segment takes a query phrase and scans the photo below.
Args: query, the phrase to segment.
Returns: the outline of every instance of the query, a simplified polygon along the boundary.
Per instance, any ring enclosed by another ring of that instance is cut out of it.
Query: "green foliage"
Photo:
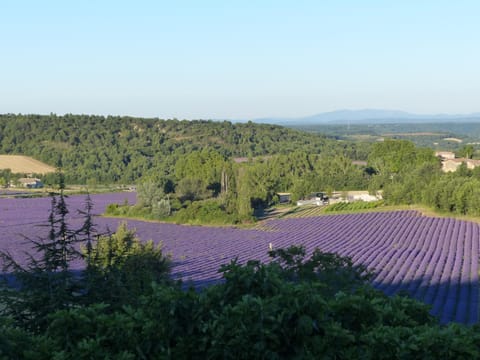
[[[154,203],[152,207],[152,211],[151,211],[154,218],[161,219],[166,217],[170,215],[171,213],[171,207],[170,200],[168,199],[162,199],[156,203]]]
[[[180,199],[181,202],[190,201],[202,200],[211,196],[211,192],[208,191],[205,184],[201,179],[195,178],[182,178],[178,183],[175,189],[176,196]]]
[[[255,185],[251,183],[251,178],[248,171],[247,167],[239,167],[236,176],[236,185],[235,199],[236,211],[240,219],[247,219],[252,218],[253,214],[252,203],[252,196],[251,192]]]
[[[243,220],[235,212],[235,210],[228,206],[228,198],[224,197],[205,199],[192,202],[188,200],[182,203],[168,200],[166,199],[159,202],[157,212],[155,206],[152,210],[146,207],[111,204],[107,206],[105,215],[114,216],[136,218],[155,220],[161,219],[163,221],[185,224],[193,224],[200,225],[204,224],[219,225],[235,224]],[[176,210],[173,206],[177,206]]]
[[[11,274],[15,279],[16,289],[12,289],[7,280],[0,290],[0,301],[2,305],[0,313],[13,318],[16,322],[24,327],[33,331],[40,331],[45,328],[48,315],[53,312],[71,307],[76,301],[76,294],[79,290],[80,280],[71,272],[70,264],[81,257],[74,245],[80,241],[79,236],[83,232],[84,228],[79,231],[75,231],[69,228],[66,219],[69,212],[65,202],[63,174],[59,171],[57,175],[59,184],[59,193],[51,195],[51,208],[48,220],[49,234],[48,239],[28,239],[31,243],[35,254],[28,254],[28,263],[24,266],[20,265],[10,253],[0,252],[4,274]]]
[[[459,157],[467,158],[468,159],[472,159],[473,155],[475,151],[473,145],[469,144],[464,146],[458,150],[458,153]]]
[[[143,242],[135,235],[135,231],[128,229],[126,223],[122,223],[114,234],[100,237],[91,249],[90,260],[87,264],[86,276],[89,302],[103,302],[109,304],[113,307],[120,307],[126,304],[134,304],[139,296],[149,292],[153,282],[167,282],[170,265],[170,259],[164,255],[160,246],[155,246],[152,241]]]
[[[383,143],[375,144],[369,158],[377,173],[373,178],[369,188],[374,191],[383,188],[383,197],[387,204],[423,204],[442,212],[455,213],[461,215],[480,216],[480,187],[479,172],[470,170],[463,164],[455,173],[441,173],[439,159],[433,158],[430,150],[414,148],[407,141],[396,141],[390,140]],[[473,148],[469,147],[465,149],[469,154]]]
[[[367,188],[370,177],[365,168],[357,166],[352,163],[352,159],[345,156],[336,154],[334,155],[325,154],[318,157],[314,163],[315,175],[314,192],[321,190],[331,189],[332,190],[350,190],[363,189]]]
[[[239,221],[238,217],[234,214],[229,214],[221,199],[211,199],[209,200],[199,201],[193,202],[186,207],[179,210],[173,215],[172,220],[178,223],[193,224],[203,224],[222,225],[235,223]]]
[[[383,189],[383,197],[387,204],[424,204],[442,212],[456,213],[460,215],[479,216],[480,212],[479,170],[471,170],[463,163],[455,173],[441,173],[439,160],[433,156],[432,151],[428,149],[415,148],[412,143],[405,141],[387,140],[382,143],[374,144],[369,157],[369,163],[376,171],[370,182],[368,190],[375,191]],[[468,158],[472,156],[474,150],[472,146],[465,146],[459,154]]]
[[[152,181],[145,181],[137,184],[137,200],[138,206],[152,208],[160,201],[165,197],[164,189],[158,184]]]
[[[339,190],[365,188],[370,177],[364,169],[352,164],[352,159],[365,158],[365,149],[358,149],[356,145],[277,126],[248,123],[244,124],[232,124],[228,122],[198,121],[188,121],[73,115],[58,116],[18,115],[0,115],[1,153],[24,153],[50,164],[63,163],[67,182],[72,183],[88,183],[93,186],[105,183],[136,183],[139,194],[139,208],[130,211],[110,208],[108,213],[131,214],[137,216],[145,216],[150,219],[163,219],[180,207],[174,203],[177,199],[181,202],[203,200],[222,196],[228,214],[235,212],[241,220],[250,221],[254,211],[270,206],[275,202],[277,192],[294,191],[294,200],[309,192],[330,188]],[[237,157],[248,157],[250,162],[238,164],[233,160]],[[53,179],[46,175],[45,184],[53,183]]]
[[[424,203],[424,194],[431,186],[431,184],[441,178],[442,174],[440,168],[437,164],[426,162],[408,170],[394,176],[391,180],[383,184],[383,198],[390,204],[407,204]]]
[[[137,197],[138,201],[136,205],[136,209],[140,209],[154,219],[161,219],[170,215],[171,211],[171,207],[169,197],[164,191],[167,184],[158,184],[151,181],[146,181],[137,185]],[[107,209],[107,214],[119,216],[128,214],[128,206],[126,203],[122,210],[117,206],[109,206]]]
[[[249,124],[197,120],[186,121],[134,118],[130,117],[74,115],[58,116],[54,114],[44,116],[38,115],[22,115],[6,114],[0,116],[0,154],[25,154],[55,166],[61,160],[68,183],[84,183],[94,180],[97,184],[110,183],[123,183],[132,184],[143,178],[153,179],[164,178],[179,180],[185,176],[191,177],[192,173],[205,181],[207,187],[218,181],[218,172],[222,170],[221,165],[224,158],[272,155],[277,153],[288,154],[295,150],[301,150],[310,153],[317,153],[326,147],[337,148],[336,142],[319,135],[306,133],[278,126],[248,123]]]
[[[407,141],[393,140],[388,139],[383,142],[380,142],[373,145],[371,153],[369,155],[369,165],[373,167],[378,174],[382,174],[389,175],[397,173],[402,169],[405,168],[405,164],[413,164],[415,161],[415,147],[413,143]]]
[[[235,260],[221,268],[225,282],[199,291],[182,289],[176,285],[154,284],[147,293],[139,296],[136,305],[113,308],[104,304],[95,304],[57,311],[50,316],[48,325],[43,335],[33,335],[5,321],[0,324],[0,354],[7,358],[73,359],[86,358],[142,359],[161,358],[190,359],[194,358],[227,359],[301,359],[333,358],[340,359],[407,359],[414,358],[471,359],[480,357],[480,336],[477,329],[457,325],[439,326],[428,313],[428,306],[406,297],[388,297],[367,285],[364,269],[353,266],[351,260],[317,250],[308,258],[301,246],[271,251],[272,261],[266,265],[254,260],[242,265]]]
[[[303,199],[308,195],[316,191],[316,185],[317,179],[314,173],[308,175],[301,179],[296,180],[293,185],[291,190],[292,194],[292,202],[295,202],[301,199]]]
[[[63,182],[60,176],[60,192],[58,196],[52,196],[52,206],[49,218],[49,227],[50,231],[48,239],[37,239],[31,240],[36,253],[29,255],[29,261],[26,266],[19,265],[13,256],[7,253],[2,253],[3,271],[15,280],[3,282],[0,291],[1,315],[10,318],[14,325],[8,336],[15,334],[15,325],[36,334],[42,332],[50,325],[50,315],[56,312],[98,302],[109,304],[109,309],[113,310],[129,304],[137,304],[139,297],[151,293],[153,283],[170,283],[169,277],[170,261],[162,252],[160,246],[154,246],[153,241],[141,242],[135,235],[135,231],[127,229],[125,224],[121,225],[114,235],[98,237],[92,221],[91,211],[93,204],[88,196],[84,211],[79,212],[84,216],[84,224],[77,230],[70,229],[65,221],[68,211],[63,193]],[[83,274],[76,274],[71,268],[71,263],[83,259],[87,267]],[[83,247],[83,253],[76,250],[77,243]],[[9,337],[5,340],[0,336],[0,341],[8,342]],[[72,335],[66,331],[65,336]]]
[[[185,179],[189,179],[190,183],[193,180],[198,180],[203,188],[200,192],[205,192],[205,189],[209,189],[214,195],[218,195],[221,190],[220,188],[221,176],[226,166],[226,157],[218,152],[211,149],[202,149],[204,150],[192,152],[183,157],[179,158],[175,165],[175,175],[178,181],[176,192],[179,192],[178,187],[185,186],[182,182]],[[179,191],[184,194],[185,190]],[[193,192],[193,193],[198,192],[198,190]]]
[[[39,360],[48,360],[52,358],[52,349],[53,341],[40,335],[35,335],[15,325],[15,323],[6,317],[0,317],[0,360],[24,359]]]
[[[138,200],[136,205],[131,206],[127,203],[123,204],[108,204],[105,210],[105,214],[111,216],[141,218],[155,220],[164,219],[171,215],[172,211],[172,207],[169,193],[165,194],[160,186],[149,181],[141,184],[137,187],[138,192],[137,197]]]
[[[131,206],[129,205],[109,204],[105,211],[105,215],[110,216],[114,216],[132,218],[141,218],[150,220],[154,220],[155,218],[153,214],[151,209],[147,207],[142,207],[138,205]]]
[[[474,177],[464,176],[455,173],[446,175],[439,179],[431,182],[429,187],[424,190],[424,200],[426,204],[438,210],[445,212],[452,212],[461,215],[467,215],[476,216],[480,215],[480,180]]]
[[[374,144],[368,158],[369,165],[375,170],[376,174],[382,176],[385,182],[389,179],[393,179],[396,175],[405,173],[411,171],[418,166],[422,166],[426,164],[439,165],[439,161],[434,155],[433,151],[429,149],[416,148],[413,143],[403,140],[388,140]]]
[[[296,282],[301,281],[319,281],[327,285],[327,288],[330,293],[335,293],[347,289],[351,289],[363,284],[370,278],[371,273],[367,271],[365,267],[353,264],[350,258],[340,256],[334,253],[325,253],[316,248],[307,260],[305,248],[299,246],[292,246],[286,249],[271,250],[269,254],[272,258],[274,263],[279,264],[287,280]],[[330,282],[334,279],[334,283]]]

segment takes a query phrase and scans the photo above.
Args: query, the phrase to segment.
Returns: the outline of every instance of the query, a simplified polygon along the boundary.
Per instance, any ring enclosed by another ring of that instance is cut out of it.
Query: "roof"
[[[39,182],[41,182],[41,180],[36,178],[21,178],[17,180],[19,181],[18,182],[22,184],[35,184]]]
[[[450,159],[455,159],[455,153],[447,151],[437,151],[436,150],[435,155],[443,160]]]

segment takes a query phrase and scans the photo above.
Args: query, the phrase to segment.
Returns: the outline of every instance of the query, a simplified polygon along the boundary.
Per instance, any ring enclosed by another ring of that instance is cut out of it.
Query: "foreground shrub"
[[[142,242],[136,235],[134,230],[128,230],[126,223],[122,223],[114,234],[107,236],[101,236],[91,250],[87,260],[87,269],[85,275],[88,296],[86,298],[89,303],[102,302],[118,308],[123,305],[135,303],[140,296],[148,294],[151,290],[151,283],[169,282],[170,258],[164,255],[160,245],[155,246],[152,241]]]
[[[474,359],[480,357],[480,337],[476,329],[454,324],[441,327],[428,312],[428,306],[406,297],[388,297],[367,285],[368,276],[362,268],[352,266],[350,259],[318,251],[307,258],[302,247],[292,247],[271,252],[272,260],[268,265],[253,260],[243,264],[234,261],[222,267],[224,282],[202,290],[184,289],[176,284],[155,284],[133,304],[113,308],[106,303],[58,311],[49,317],[49,322],[44,335],[32,335],[24,330],[5,324],[0,340],[8,346],[6,354],[12,358],[26,358],[37,350],[40,358],[70,359],[89,358],[141,359],[162,358],[187,359],[353,359]]]
[[[216,224],[220,225],[227,224],[232,224],[238,222],[238,217],[234,214],[230,214],[227,212],[225,207],[219,199],[210,199],[208,200],[189,202],[186,207],[179,210],[174,214],[173,219],[176,223],[193,224]]]

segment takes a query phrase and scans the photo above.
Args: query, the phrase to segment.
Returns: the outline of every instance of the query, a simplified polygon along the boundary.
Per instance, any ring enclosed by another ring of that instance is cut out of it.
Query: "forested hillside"
[[[77,115],[21,115],[8,114],[0,116],[0,154],[17,154],[28,155],[54,166],[60,166],[65,170],[67,182],[80,183],[96,182],[101,183],[133,183],[143,176],[160,173],[168,175],[172,173],[175,162],[186,154],[207,148],[214,150],[226,158],[233,157],[252,157],[279,154],[288,154],[297,150],[312,154],[328,153],[333,154],[339,153],[353,159],[365,159],[368,153],[346,143],[340,143],[321,135],[311,134],[277,126],[250,123],[242,124],[233,124],[229,122],[164,120],[126,117]]]
[[[179,222],[199,217],[200,222],[220,221],[229,223],[249,218],[255,209],[262,209],[276,202],[276,192],[292,192],[292,201],[317,191],[338,191],[358,189],[382,190],[387,204],[424,204],[437,210],[472,215],[480,214],[480,203],[477,188],[479,170],[461,169],[453,174],[441,174],[440,161],[434,157],[432,149],[418,148],[411,142],[399,140],[387,140],[375,143],[341,141],[321,135],[272,125],[248,123],[233,124],[228,122],[147,119],[126,117],[75,115],[8,115],[0,115],[0,154],[28,155],[53,166],[59,166],[63,169],[67,183],[94,185],[102,183],[138,184],[141,210],[129,215],[150,216],[157,219],[174,214]],[[8,183],[10,173],[3,171],[0,175],[0,183]],[[55,183],[53,174],[42,177],[45,183]],[[368,160],[368,165],[354,165],[353,160]],[[112,214],[127,215],[111,208]],[[234,158],[243,158],[239,164]]]

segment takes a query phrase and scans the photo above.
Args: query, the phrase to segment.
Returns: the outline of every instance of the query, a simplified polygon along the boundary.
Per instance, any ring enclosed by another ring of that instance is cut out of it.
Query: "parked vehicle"
[[[311,200],[315,200],[316,204],[319,205],[324,205],[329,204],[329,197],[323,192],[318,192],[310,194],[309,199]]]
[[[307,199],[297,201],[297,206],[308,205],[318,205],[316,206],[324,205],[328,205],[329,203],[329,197],[323,192],[314,192],[316,193],[312,193],[305,198]]]

